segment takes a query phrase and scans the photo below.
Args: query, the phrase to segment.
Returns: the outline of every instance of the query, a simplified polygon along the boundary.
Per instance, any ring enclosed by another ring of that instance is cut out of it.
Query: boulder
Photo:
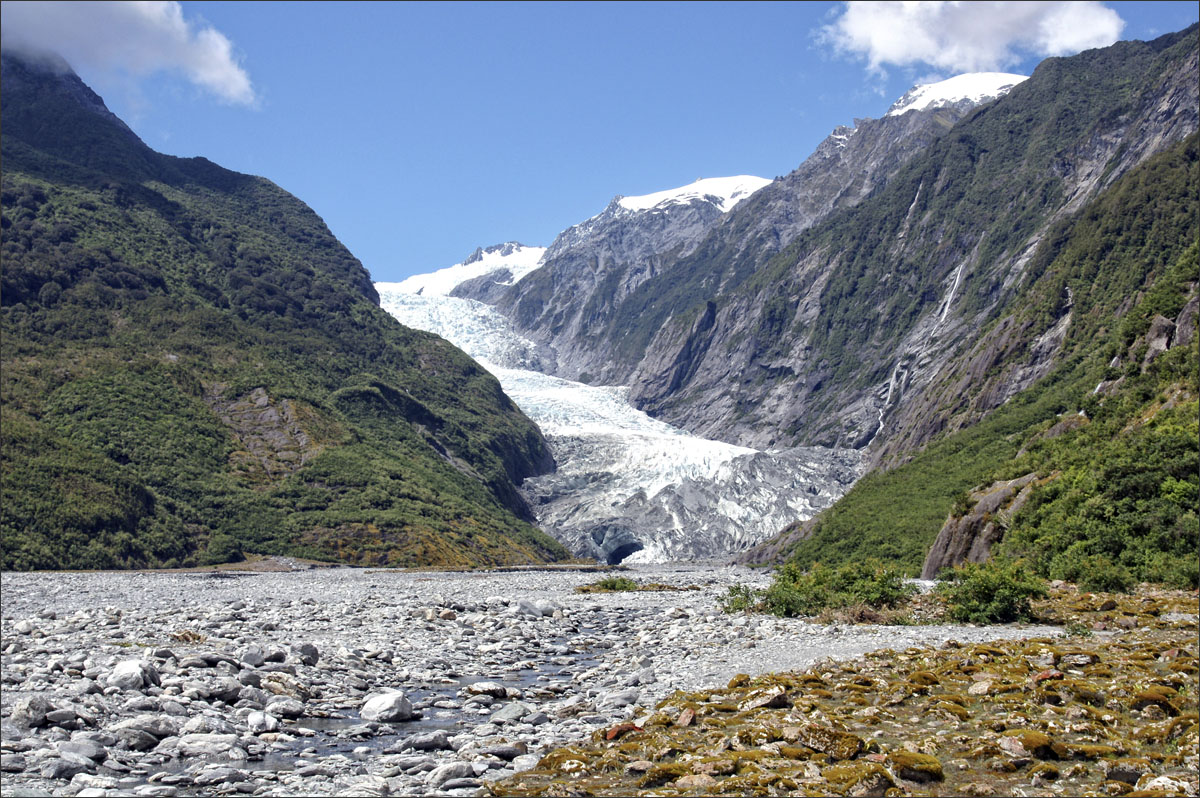
[[[403,692],[393,691],[368,698],[361,708],[360,715],[363,720],[388,723],[410,720],[414,714],[411,704]]]

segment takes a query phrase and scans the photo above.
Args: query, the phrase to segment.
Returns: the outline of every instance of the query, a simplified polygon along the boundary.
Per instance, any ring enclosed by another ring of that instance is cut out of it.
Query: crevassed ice
[[[604,446],[605,452],[620,451],[619,456],[602,465],[619,475],[618,484],[612,486],[617,494],[629,495],[643,489],[651,496],[666,485],[684,478],[712,478],[722,463],[755,450],[693,436],[651,417],[628,403],[628,387],[592,386],[540,373],[527,367],[537,362],[536,345],[513,331],[507,320],[489,305],[472,300],[446,296],[405,293],[392,284],[378,283],[381,306],[405,325],[439,334],[472,356],[497,377],[506,393],[547,436],[600,436],[621,439],[620,447]]]
[[[376,283],[382,307],[406,325],[438,334],[468,353],[497,377],[506,393],[543,430],[559,466],[555,473],[527,480],[522,486],[543,528],[579,555],[619,561],[646,562],[722,557],[765,539],[793,521],[807,518],[832,503],[861,473],[859,453],[812,447],[767,453],[691,435],[641,412],[629,403],[627,387],[593,386],[543,374],[538,345],[515,332],[505,318],[485,303],[417,290],[424,282],[413,277],[411,283]]]

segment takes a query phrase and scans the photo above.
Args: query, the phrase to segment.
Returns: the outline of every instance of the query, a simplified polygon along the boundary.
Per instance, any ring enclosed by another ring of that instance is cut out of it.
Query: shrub
[[[1082,573],[1077,581],[1078,586],[1085,591],[1094,592],[1128,592],[1137,585],[1138,581],[1130,571],[1122,565],[1113,562],[1106,557],[1098,556],[1091,559],[1091,566]]]
[[[1200,563],[1195,558],[1175,557],[1163,552],[1158,552],[1148,557],[1143,569],[1147,581],[1161,583],[1173,588],[1188,590],[1195,590],[1200,584]]]
[[[718,598],[718,603],[721,611],[730,614],[757,610],[761,602],[763,591],[754,589],[740,583],[730,586],[724,595]]]
[[[1084,591],[1097,592],[1127,592],[1138,583],[1130,570],[1102,555],[1086,556],[1079,554],[1077,548],[1073,547],[1052,560],[1050,571],[1051,577],[1074,582]]]
[[[833,570],[818,563],[805,573],[796,562],[786,563],[776,572],[773,583],[760,594],[738,586],[730,590],[724,602],[739,606],[759,598],[758,605],[763,611],[782,616],[812,615],[826,609],[836,609],[858,604],[873,608],[892,607],[907,599],[916,589],[910,585],[906,585],[901,572],[874,559],[849,562]]]
[[[1001,623],[1019,620],[1032,620],[1031,599],[1046,596],[1045,582],[1032,574],[1021,561],[1011,561],[994,558],[981,565],[968,562],[952,570],[948,576],[951,581],[941,583],[936,590],[947,599],[949,616],[955,621],[978,623]]]
[[[632,579],[625,577],[614,577],[605,578],[591,584],[577,589],[583,592],[610,592],[635,591],[639,589],[638,584]]]

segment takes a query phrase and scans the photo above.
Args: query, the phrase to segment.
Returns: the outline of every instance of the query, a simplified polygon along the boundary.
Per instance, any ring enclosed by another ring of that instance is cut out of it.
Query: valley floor
[[[333,568],[269,572],[5,573],[2,577],[3,782],[5,795],[31,790],[67,795],[314,794],[474,794],[479,790],[553,793],[574,779],[604,775],[582,756],[577,774],[542,756],[565,746],[591,746],[599,758],[609,746],[636,746],[641,731],[607,744],[605,735],[624,724],[676,726],[684,699],[674,691],[717,693],[737,675],[802,671],[830,659],[885,674],[905,667],[866,653],[879,650],[972,651],[985,642],[1007,639],[1026,647],[1062,633],[1062,626],[841,626],[719,612],[716,601],[732,583],[765,584],[767,576],[740,567],[639,566],[624,573],[641,583],[664,583],[680,590],[579,594],[575,588],[597,581],[597,573],[561,570],[451,573]],[[607,778],[618,795],[648,776],[630,761]],[[655,776],[663,790],[681,778],[719,777],[686,768]],[[695,730],[713,731],[710,706],[697,704]],[[673,695],[675,717],[664,721],[655,705]],[[841,666],[826,662],[817,671],[839,673]],[[947,729],[954,720],[924,713]],[[1195,663],[1194,642],[1181,661]],[[1194,641],[1194,603],[1187,622]]]

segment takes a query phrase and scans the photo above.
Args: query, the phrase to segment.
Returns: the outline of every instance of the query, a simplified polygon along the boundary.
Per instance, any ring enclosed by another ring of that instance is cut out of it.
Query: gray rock
[[[37,695],[20,699],[16,702],[10,714],[10,720],[19,727],[26,728],[36,728],[46,725],[46,715],[55,709],[54,705],[43,696]]]
[[[482,782],[476,778],[454,778],[444,782],[439,786],[443,790],[449,790],[473,788],[479,787]]]
[[[194,733],[184,735],[179,738],[178,749],[181,756],[186,757],[216,757],[228,754],[238,741],[237,735],[231,734]]]
[[[139,716],[122,720],[109,727],[111,731],[118,734],[122,730],[137,730],[151,735],[157,738],[163,738],[179,734],[181,729],[180,724],[172,718],[160,715],[137,715]]]
[[[518,773],[530,770],[536,767],[541,757],[535,754],[524,754],[514,758],[510,765],[513,770]]]
[[[469,694],[476,695],[486,695],[498,698],[505,698],[507,695],[507,688],[503,685],[494,681],[480,681],[468,685],[466,689]]]
[[[257,645],[252,644],[241,651],[238,658],[245,665],[251,668],[257,668],[265,663],[265,655],[262,649]]]
[[[75,710],[71,708],[60,708],[47,712],[45,718],[47,725],[56,726],[65,726],[69,728],[73,728],[72,724],[80,717]]]
[[[5,753],[0,756],[0,772],[13,773],[18,773],[24,771],[27,763],[26,759],[22,754],[16,753]]]
[[[153,749],[160,743],[158,738],[140,729],[126,728],[115,732],[118,747],[134,751],[148,751]]]
[[[387,780],[379,776],[367,776],[358,778],[346,788],[335,794],[339,796],[360,796],[364,797],[379,796],[386,796],[391,794],[391,790]]]
[[[359,715],[365,720],[388,723],[408,720],[413,717],[413,710],[411,704],[403,692],[396,691],[370,697],[363,705]]]
[[[504,744],[492,745],[482,747],[475,752],[480,755],[496,757],[503,760],[511,761],[527,753],[527,747],[524,743],[510,744],[506,743]]]
[[[421,733],[407,738],[404,742],[405,747],[420,751],[448,750],[452,748],[447,731],[442,730],[437,730],[429,732]]]
[[[43,762],[40,768],[40,773],[44,779],[71,780],[75,775],[87,771],[90,767],[94,768],[94,762],[82,759],[52,758]]]
[[[106,684],[124,690],[139,690],[147,686],[160,684],[159,674],[153,665],[145,661],[132,659],[122,661],[116,664],[106,679]]]
[[[244,782],[249,778],[248,774],[241,770],[228,767],[217,767],[202,772],[193,778],[194,785],[203,787],[221,784]]]
[[[635,687],[630,688],[609,693],[603,696],[598,703],[602,707],[620,707],[629,706],[636,703],[640,697],[640,691]]]
[[[280,728],[280,723],[278,719],[272,715],[262,711],[252,711],[247,717],[247,725],[251,734],[260,734],[269,732],[273,732]]]
[[[256,688],[260,688],[262,683],[262,678],[260,674],[248,668],[240,671],[236,678],[242,685]]]
[[[509,607],[509,613],[515,615],[536,618],[541,618],[544,614],[534,601],[527,599],[518,599]]]
[[[107,758],[107,751],[105,747],[91,740],[84,739],[59,742],[56,746],[60,754],[64,756],[71,754],[84,757],[88,759],[100,762]]]
[[[426,784],[434,788],[439,788],[452,779],[474,778],[475,774],[474,769],[470,763],[458,761],[441,765],[433,769],[426,777]]]
[[[274,697],[265,707],[266,712],[279,718],[294,719],[303,716],[305,712],[305,705],[296,699],[288,697]]]
[[[497,724],[512,723],[519,721],[534,711],[532,707],[522,702],[511,702],[489,716],[490,721]]]
[[[311,666],[316,665],[319,659],[319,652],[315,645],[308,643],[304,643],[293,647],[293,651],[301,663]]]

